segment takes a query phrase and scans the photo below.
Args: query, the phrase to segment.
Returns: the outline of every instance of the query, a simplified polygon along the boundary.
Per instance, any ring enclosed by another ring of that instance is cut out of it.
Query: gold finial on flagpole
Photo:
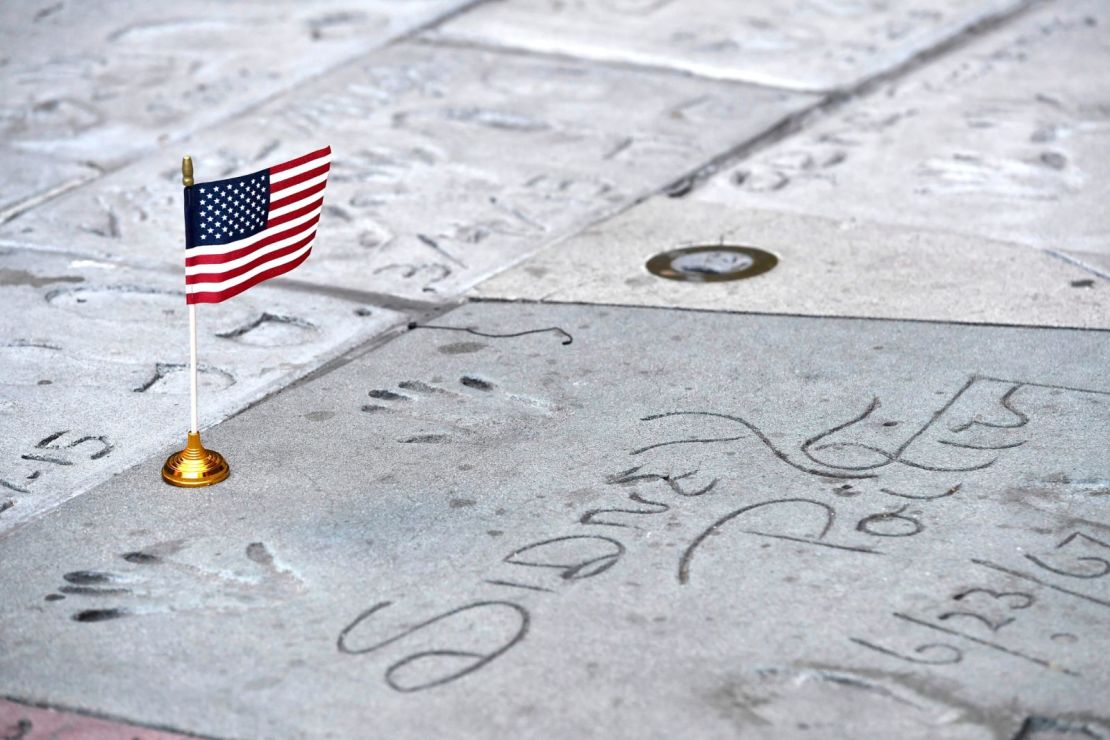
[[[215,484],[227,478],[230,472],[230,468],[224,457],[217,452],[205,449],[202,445],[199,432],[197,394],[197,337],[195,304],[189,304],[190,351],[191,424],[187,437],[187,446],[182,450],[171,454],[163,466],[162,477],[165,482],[178,487],[199,487]],[[186,188],[194,184],[192,159],[187,154],[182,161],[182,183]]]
[[[182,182],[183,186],[188,187],[194,185],[193,170],[193,166],[191,158],[189,155],[184,155],[182,161]]]

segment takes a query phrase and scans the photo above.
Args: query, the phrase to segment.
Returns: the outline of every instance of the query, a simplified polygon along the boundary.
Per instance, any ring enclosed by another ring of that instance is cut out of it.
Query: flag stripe
[[[297,219],[308,214],[313,211],[318,209],[322,209],[323,199],[321,196],[320,198],[296,209],[275,217],[271,214],[268,223],[268,227],[276,227]]]
[[[227,271],[234,270],[259,258],[279,251],[292,244],[314,235],[315,230],[309,227],[299,229],[296,234],[258,249],[251,249],[233,260],[214,264],[191,266],[186,268],[186,275],[217,275]]]
[[[283,209],[290,205],[294,205],[305,198],[323,192],[326,185],[326,176],[314,179],[314,180],[304,184],[306,187],[277,200],[272,200],[269,205],[269,212],[271,216],[280,215]]]
[[[205,248],[203,247],[191,249],[187,252],[186,266],[189,267],[200,264],[217,264],[230,260],[236,259],[252,251],[254,247],[264,246],[273,242],[293,235],[305,229],[315,226],[319,219],[319,213],[308,216],[302,217],[294,223],[283,224],[283,230],[279,232],[265,231],[261,232],[254,237],[229,244]],[[193,254],[203,250],[200,254]]]
[[[271,179],[270,190],[271,195],[275,192],[279,192],[289,187],[316,177],[328,172],[330,168],[330,164],[325,164],[321,166],[304,172],[288,178],[279,182],[275,182]]]
[[[270,184],[283,182],[309,171],[318,169],[326,165],[330,164],[331,158],[329,156],[306,163],[294,168],[284,171],[277,175],[270,175],[269,170],[265,170],[270,178]]]
[[[200,291],[187,294],[188,303],[218,303],[235,296],[263,281],[279,276],[292,270],[304,262],[311,253],[311,249],[307,249],[299,258],[289,263],[272,268],[255,276],[247,281],[220,291]]]
[[[270,169],[271,176],[300,166],[304,164],[331,154],[331,147],[325,147],[272,167]]]
[[[292,253],[258,266],[249,271],[237,276],[218,281],[195,285],[186,285],[186,292],[190,293],[210,291],[218,292],[250,280],[272,267],[283,265],[295,259],[302,253],[311,249],[312,241]]]
[[[297,251],[313,240],[315,236],[314,232],[298,240],[273,250],[267,250],[262,254],[253,255],[239,266],[221,271],[217,273],[193,273],[186,276],[186,285],[196,285],[210,283],[219,283],[245,274],[255,269],[260,265],[271,262]]]

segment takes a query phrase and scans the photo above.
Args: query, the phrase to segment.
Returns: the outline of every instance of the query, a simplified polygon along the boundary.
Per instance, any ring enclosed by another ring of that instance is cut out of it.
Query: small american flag
[[[263,281],[291,271],[307,259],[316,235],[331,158],[331,147],[324,148],[245,176],[193,185],[185,188],[186,256],[186,304],[222,302]]]

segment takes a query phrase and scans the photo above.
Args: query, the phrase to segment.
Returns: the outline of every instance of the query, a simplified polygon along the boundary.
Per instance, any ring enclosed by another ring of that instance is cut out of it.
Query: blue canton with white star
[[[269,170],[263,170],[245,176],[193,185],[185,188],[186,248],[201,246],[225,244],[246,238],[265,229],[268,218],[270,196],[269,191]]]

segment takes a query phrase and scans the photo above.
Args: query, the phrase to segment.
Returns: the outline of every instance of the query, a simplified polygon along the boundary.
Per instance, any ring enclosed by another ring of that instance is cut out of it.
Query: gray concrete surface
[[[841,221],[773,211],[745,210],[713,203],[657,198],[551,247],[475,288],[474,295],[487,298],[599,303],[756,312],[1096,328],[1110,329],[1110,283],[1079,265],[1043,251],[956,234],[887,226],[852,220]],[[650,274],[644,265],[654,254],[683,246],[723,244],[750,245],[772,252],[780,261],[770,272],[734,282],[695,283],[666,280]]]
[[[1110,490],[1104,444],[1110,425],[1109,346],[1098,332],[589,307],[477,304],[440,316],[435,325],[474,330],[418,329],[377,351],[243,413],[208,433],[237,469],[227,484],[197,493],[170,489],[156,479],[157,456],[0,542],[0,692],[218,736],[583,737],[775,737],[1011,738],[1026,724],[1106,733],[1109,583],[1104,501]]]
[[[739,207],[772,208],[842,219],[847,217],[951,231],[1035,246],[1044,249],[1110,253],[1110,221],[1107,217],[1110,115],[1101,71],[1110,66],[1110,6],[1097,0],[1045,3],[992,34],[984,35],[968,48],[887,84],[868,97],[865,105],[847,106],[723,173],[694,196]]]
[[[181,276],[135,269],[79,257],[0,249],[0,403],[0,533],[26,521],[170,445],[183,446],[189,422],[188,327]],[[405,321],[399,313],[317,294],[277,290],[264,285],[223,306],[199,306],[200,404],[202,426],[211,426],[352,348]]]
[[[465,0],[319,0],[310,4],[281,0],[276,2],[229,4],[207,0],[183,5],[135,0],[113,0],[109,3],[18,0],[0,6],[0,158],[6,175],[0,182],[0,220],[55,190],[70,188],[129,161],[142,152],[246,110],[297,83],[313,77],[466,4]]]
[[[951,39],[969,27],[1012,12],[1027,4],[1016,0],[936,0],[893,3],[785,1],[757,0],[739,5],[727,0],[505,0],[480,7],[431,32],[438,39],[677,69],[708,77],[747,81],[778,88],[823,91],[845,88],[887,71]]]
[[[330,0],[226,5],[18,0],[0,6],[0,715],[0,738],[116,737],[691,738],[1110,740],[1107,613],[1110,608],[1108,246],[1107,7],[1096,0],[986,0],[726,2],[685,0]],[[178,160],[191,153],[201,181],[260,169],[322,142],[336,150],[318,242],[309,262],[287,277],[200,312],[204,441],[231,459],[231,479],[209,490],[182,492],[159,481],[161,460],[182,442],[187,397]],[[742,283],[671,284],[644,273],[643,260],[664,248],[721,240],[770,249],[781,258],[776,269]]]

